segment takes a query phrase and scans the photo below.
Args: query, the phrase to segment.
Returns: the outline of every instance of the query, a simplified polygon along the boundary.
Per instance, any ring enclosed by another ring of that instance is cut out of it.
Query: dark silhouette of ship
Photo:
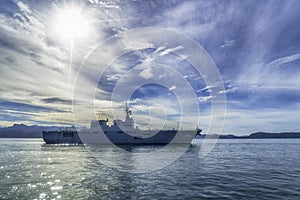
[[[91,121],[91,125],[89,129],[85,129],[78,131],[74,128],[64,130],[56,131],[51,131],[43,132],[43,138],[46,144],[113,144],[119,145],[126,144],[167,144],[171,143],[178,144],[183,144],[190,143],[202,130],[197,127],[195,130],[179,130],[179,128],[170,130],[141,130],[134,126],[134,121],[131,115],[131,113],[126,102],[126,116],[125,120],[114,120],[112,125],[108,125],[108,120],[95,120]]]

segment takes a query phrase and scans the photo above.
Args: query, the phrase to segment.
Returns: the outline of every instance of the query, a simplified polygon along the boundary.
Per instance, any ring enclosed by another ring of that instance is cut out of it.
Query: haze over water
[[[299,158],[300,146],[300,139],[261,139],[257,140],[251,139],[219,140],[212,152],[204,159],[198,159],[199,146],[202,140],[196,140],[197,146],[190,147],[184,155],[174,163],[163,169],[155,172],[138,174],[122,172],[112,169],[103,165],[96,159],[82,146],[58,146],[44,145],[41,139],[0,139],[0,199],[123,199],[127,198],[146,199],[297,199],[300,195],[300,162]],[[158,147],[148,146],[132,146],[130,151],[150,151]],[[124,162],[133,162],[128,158],[119,158]]]

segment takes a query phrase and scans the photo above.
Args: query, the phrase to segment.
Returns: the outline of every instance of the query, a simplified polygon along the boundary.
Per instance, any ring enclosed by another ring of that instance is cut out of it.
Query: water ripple
[[[144,174],[131,174],[114,170],[105,166],[92,156],[81,146],[54,146],[44,145],[39,141],[21,140],[16,141],[0,139],[0,199],[124,199],[128,198],[133,199],[297,199],[300,195],[300,161],[298,152],[300,152],[300,140],[221,140],[205,159],[197,159],[199,147],[192,147],[176,162],[162,170]],[[145,147],[132,147],[132,151],[138,152],[143,151]],[[147,147],[147,152],[153,147]],[[124,162],[129,160],[124,158]]]

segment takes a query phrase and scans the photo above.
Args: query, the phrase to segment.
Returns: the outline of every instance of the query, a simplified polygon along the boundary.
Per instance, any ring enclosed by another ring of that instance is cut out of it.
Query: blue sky
[[[98,0],[74,1],[15,1],[1,0],[0,10],[0,126],[8,126],[16,123],[56,125],[73,124],[73,110],[72,103],[83,105],[87,102],[84,90],[78,99],[73,99],[73,89],[80,67],[91,51],[108,38],[136,28],[151,27],[160,27],[175,31],[190,37],[203,46],[215,63],[221,75],[225,88],[227,109],[223,133],[246,134],[257,131],[299,131],[300,111],[300,22],[299,1],[216,1],[179,1],[175,0],[157,1],[102,1]],[[115,87],[126,77],[138,82],[139,78],[150,79],[157,76],[171,73],[162,68],[171,67],[180,73],[194,91],[197,97],[201,114],[199,126],[203,127],[204,131],[208,129],[210,120],[211,101],[214,97],[210,92],[214,86],[205,84],[201,75],[196,72],[190,64],[183,59],[177,59],[175,52],[180,51],[181,45],[174,49],[168,49],[148,43],[126,44],[129,49],[138,46],[139,50],[115,58],[117,49],[113,52],[106,52],[104,59],[111,60],[111,65],[105,70],[102,77],[96,77],[92,70],[81,72],[80,84],[87,85],[98,79],[94,101],[96,113],[103,117],[111,117],[109,109],[117,109],[116,115],[122,117],[122,106],[125,101],[131,101],[131,106],[138,124],[145,127],[150,126],[148,122],[151,115],[151,126],[160,125],[162,117],[171,126],[176,125],[180,112],[179,104],[174,95],[184,89],[179,86],[166,87],[150,83],[140,88],[128,99],[124,99],[122,93],[114,97],[113,106],[110,101]],[[78,37],[70,39],[70,35],[57,30],[57,24],[64,20],[60,17],[70,8],[78,8],[89,24],[73,30]],[[189,120],[193,121],[196,116],[191,113]],[[139,76],[125,75],[130,71]],[[91,89],[95,90],[94,86],[90,85]]]

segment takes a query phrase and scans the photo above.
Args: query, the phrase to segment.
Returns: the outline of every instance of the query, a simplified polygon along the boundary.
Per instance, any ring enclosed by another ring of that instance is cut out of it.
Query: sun
[[[71,7],[66,7],[62,9],[57,10],[53,20],[53,26],[54,32],[56,36],[63,40],[73,40],[78,39],[87,38],[91,32],[92,27],[91,26],[91,20],[89,17],[87,12],[81,7],[69,6]]]
[[[88,21],[85,17],[81,12],[81,10],[73,8],[72,8],[63,11],[62,10],[58,17],[59,19],[59,21],[57,23],[57,27],[62,35],[62,36],[67,37],[75,37],[73,38],[81,37],[85,36],[87,33],[89,28],[88,25]]]

